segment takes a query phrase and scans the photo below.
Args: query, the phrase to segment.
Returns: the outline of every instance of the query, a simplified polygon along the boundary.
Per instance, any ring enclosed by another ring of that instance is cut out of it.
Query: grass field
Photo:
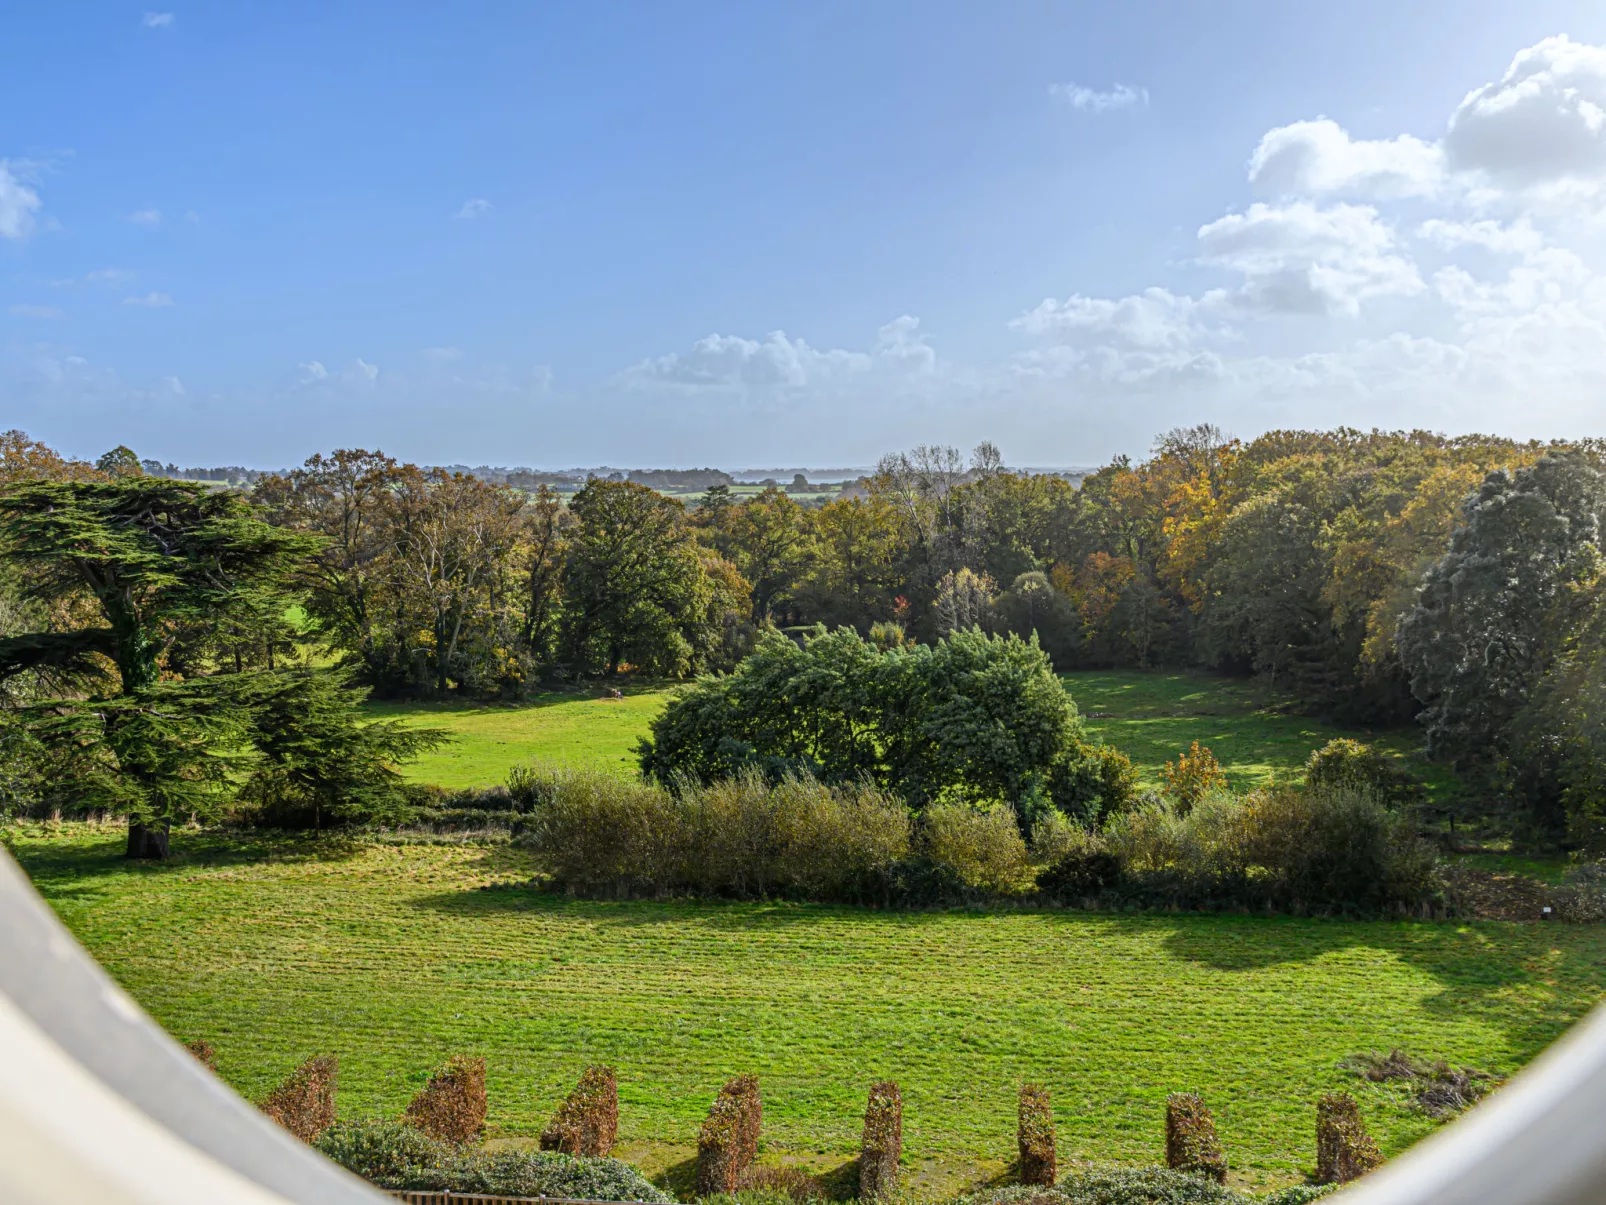
[[[1311,751],[1335,736],[1358,736],[1405,757],[1420,739],[1414,729],[1372,733],[1339,728],[1285,711],[1285,701],[1250,682],[1177,673],[1087,672],[1063,675],[1091,733],[1123,750],[1135,761],[1147,786],[1158,786],[1161,768],[1197,739],[1213,749],[1235,786],[1252,786],[1301,766]],[[448,729],[457,740],[409,767],[412,779],[454,788],[492,785],[505,779],[510,766],[527,759],[550,760],[634,768],[633,747],[670,694],[667,688],[628,689],[622,701],[597,698],[598,692],[547,695],[520,705],[440,704],[377,704],[373,712]],[[1437,794],[1454,787],[1441,769],[1412,761],[1411,770],[1425,777]]]
[[[1347,1054],[1396,1047],[1502,1072],[1521,1066],[1597,1000],[1606,986],[1606,927],[1330,921],[1214,916],[961,911],[900,913],[795,905],[577,902],[530,889],[521,853],[506,846],[348,844],[175,833],[176,860],[162,867],[125,864],[119,831],[71,825],[16,829],[13,848],[42,892],[91,952],[176,1036],[214,1042],[222,1075],[245,1094],[258,1097],[311,1053],[339,1054],[341,1107],[346,1116],[396,1114],[436,1062],[459,1050],[488,1056],[493,1134],[533,1137],[587,1061],[618,1064],[625,1156],[684,1177],[702,1113],[724,1077],[749,1070],[762,1076],[767,1160],[795,1156],[819,1168],[840,1167],[855,1149],[868,1082],[889,1075],[904,1086],[908,1166],[931,1190],[1002,1171],[1012,1151],[1016,1086],[1027,1077],[1050,1085],[1064,1154],[1148,1164],[1161,1159],[1163,1098],[1169,1090],[1199,1089],[1215,1111],[1237,1177],[1252,1185],[1296,1181],[1312,1163],[1313,1099],[1340,1086],[1356,1093],[1385,1153],[1393,1154],[1434,1127],[1394,1089],[1361,1082],[1335,1068]]]

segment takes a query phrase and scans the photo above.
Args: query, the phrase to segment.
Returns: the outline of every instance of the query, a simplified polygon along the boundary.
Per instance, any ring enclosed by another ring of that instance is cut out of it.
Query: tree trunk
[[[166,823],[147,825],[130,819],[129,825],[126,858],[145,860],[165,860],[169,855],[169,840],[170,826]]]

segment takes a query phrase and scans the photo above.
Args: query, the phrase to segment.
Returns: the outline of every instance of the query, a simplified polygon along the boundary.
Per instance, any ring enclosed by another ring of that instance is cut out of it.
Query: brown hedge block
[[[873,1084],[869,1091],[865,1116],[860,1159],[860,1200],[867,1201],[888,1195],[897,1187],[902,1147],[902,1105],[900,1088],[895,1082],[886,1081]]]
[[[1317,1161],[1316,1178],[1318,1183],[1345,1184],[1373,1170],[1383,1162],[1378,1148],[1361,1121],[1357,1104],[1347,1093],[1322,1095],[1317,1104]]]
[[[1019,1177],[1022,1184],[1051,1186],[1056,1182],[1057,1168],[1055,1133],[1049,1092],[1041,1085],[1025,1084],[1020,1088],[1018,1108]]]
[[[215,1050],[211,1043],[198,1039],[184,1043],[185,1047],[197,1060],[210,1069],[215,1069]]]
[[[403,1120],[432,1137],[460,1145],[475,1141],[483,1134],[487,1111],[485,1058],[459,1055],[451,1058],[414,1097],[405,1110]]]
[[[1199,1096],[1193,1093],[1172,1093],[1167,1100],[1166,1131],[1167,1166],[1172,1169],[1202,1175],[1224,1184],[1227,1171],[1227,1162],[1210,1113]]]
[[[741,1177],[755,1159],[762,1122],[762,1104],[757,1076],[743,1075],[728,1081],[716,1097],[699,1133],[696,1190],[698,1196],[736,1192]]]
[[[617,1075],[612,1067],[597,1065],[586,1069],[575,1088],[560,1106],[549,1125],[540,1136],[540,1149],[576,1155],[605,1156],[610,1154],[617,1140],[618,1119]]]
[[[335,1121],[335,1098],[339,1063],[335,1056],[317,1056],[309,1059],[299,1067],[261,1103],[260,1110],[302,1141],[310,1143]]]

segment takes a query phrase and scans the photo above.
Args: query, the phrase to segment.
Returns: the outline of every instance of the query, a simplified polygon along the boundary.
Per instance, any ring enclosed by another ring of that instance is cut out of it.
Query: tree
[[[217,625],[266,610],[297,560],[312,550],[308,538],[267,525],[241,496],[171,480],[126,476],[113,482],[39,482],[14,486],[0,494],[0,555],[24,574],[31,597],[61,604],[77,621],[66,630],[28,633],[0,641],[0,677],[43,668],[96,689],[107,683],[109,663],[117,690],[84,698],[61,697],[36,708],[34,730],[46,740],[72,748],[87,791],[129,818],[129,857],[165,856],[169,825],[186,814],[207,814],[223,797],[230,753],[244,726],[245,710],[230,684],[215,679],[192,682],[163,681],[162,658],[179,624]],[[104,626],[88,626],[83,620],[97,612]]]
[[[710,617],[723,603],[721,584],[732,579],[708,574],[681,502],[636,483],[591,479],[569,503],[575,521],[564,570],[563,648],[574,672],[613,674],[626,662],[663,675],[680,676],[708,666],[722,644],[723,630]]]
[[[975,627],[988,627],[991,623],[995,584],[986,575],[978,575],[966,567],[943,575],[939,582],[933,610],[936,629],[940,636]]]
[[[127,447],[120,445],[99,457],[95,467],[98,472],[110,478],[140,477],[144,475],[144,470],[138,455]]]
[[[1396,645],[1416,696],[1426,707],[1422,715],[1430,754],[1472,765],[1490,766],[1507,753],[1512,721],[1546,671],[1547,621],[1567,587],[1590,573],[1600,557],[1602,516],[1606,511],[1606,477],[1595,458],[1578,450],[1551,454],[1514,474],[1499,469],[1464,504],[1462,525],[1454,533],[1449,551],[1428,571],[1415,606],[1400,621]]]
[[[729,508],[724,514],[720,551],[734,563],[751,586],[751,622],[761,625],[769,621],[772,605],[787,594],[801,578],[811,557],[811,540],[805,513],[798,503],[774,487],[743,503]]]

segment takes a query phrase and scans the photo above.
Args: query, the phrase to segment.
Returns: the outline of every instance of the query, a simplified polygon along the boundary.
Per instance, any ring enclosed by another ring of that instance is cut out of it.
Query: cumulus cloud
[[[1355,140],[1337,123],[1325,117],[1277,127],[1265,134],[1250,158],[1249,179],[1262,192],[1278,195],[1317,195],[1339,193],[1380,198],[1433,195],[1444,186],[1443,149],[1406,134],[1387,140]]]
[[[59,319],[63,317],[63,313],[58,307],[46,305],[19,303],[8,306],[8,313],[13,317],[40,319]]]
[[[1606,48],[1578,43],[1564,35],[1548,38],[1518,53],[1503,78],[1469,92],[1452,115],[1443,142],[1448,164],[1457,171],[1477,173],[1501,184],[1522,187],[1606,175]]]
[[[1012,327],[1028,334],[1046,336],[1058,342],[1084,344],[1111,341],[1136,348],[1175,349],[1192,345],[1206,330],[1205,315],[1220,308],[1224,294],[1216,290],[1198,299],[1155,286],[1141,293],[1120,298],[1099,298],[1075,294],[1062,301],[1050,298],[1010,322]]]
[[[327,380],[330,374],[324,364],[316,360],[298,363],[298,367],[302,373],[301,384],[308,384]]]
[[[175,305],[172,297],[166,293],[153,291],[141,296],[131,296],[123,298],[123,304],[139,306],[149,308],[166,308]]]
[[[843,350],[816,350],[801,339],[794,340],[778,329],[760,340],[714,334],[700,340],[684,355],[675,352],[642,361],[622,375],[625,385],[666,385],[685,390],[764,391],[798,389],[834,376],[869,369],[871,356]]]
[[[377,366],[369,363],[359,357],[355,361],[347,375],[359,381],[372,382],[378,378],[379,370]]]
[[[36,192],[19,177],[17,165],[0,158],[0,238],[25,239],[35,228],[34,214],[40,207],[40,200]]]
[[[492,206],[490,202],[483,198],[473,198],[464,202],[454,216],[458,220],[471,220],[485,215],[491,210]]]
[[[1147,88],[1117,83],[1111,90],[1102,91],[1073,83],[1056,83],[1049,86],[1048,91],[1051,98],[1084,112],[1101,113],[1135,107],[1148,107],[1149,95]]]
[[[1416,267],[1396,251],[1395,236],[1373,207],[1342,204],[1323,209],[1304,201],[1278,207],[1256,202],[1244,212],[1227,215],[1198,229],[1201,263],[1235,270],[1245,278],[1234,299],[1249,308],[1288,313],[1357,314],[1363,300],[1378,296],[1415,294],[1425,289]]]
[[[173,24],[175,13],[168,12],[145,11],[142,15],[142,25],[146,28],[167,28]]]
[[[159,209],[153,208],[143,208],[127,214],[127,220],[134,224],[153,228],[161,225],[162,215]]]

